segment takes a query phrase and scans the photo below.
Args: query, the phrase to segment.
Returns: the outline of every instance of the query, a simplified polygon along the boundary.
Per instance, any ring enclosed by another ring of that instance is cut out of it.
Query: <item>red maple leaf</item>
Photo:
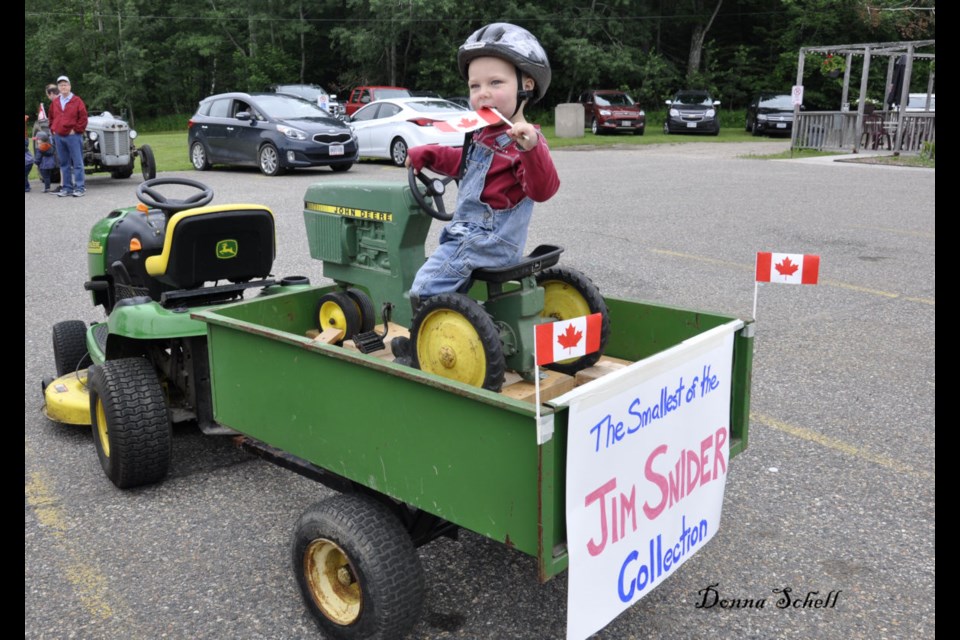
[[[477,118],[472,119],[468,119],[464,117],[460,121],[457,126],[461,128],[471,128],[475,126],[478,122]]]
[[[799,265],[792,263],[789,257],[785,257],[781,263],[774,265],[778,273],[783,276],[789,276],[794,274],[799,269]]]
[[[576,331],[574,326],[572,323],[566,328],[565,333],[557,336],[557,340],[560,345],[568,349],[575,347],[580,341],[583,335],[581,331]]]

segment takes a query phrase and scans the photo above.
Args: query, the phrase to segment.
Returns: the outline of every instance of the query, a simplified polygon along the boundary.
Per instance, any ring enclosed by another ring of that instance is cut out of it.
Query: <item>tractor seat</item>
[[[206,282],[225,280],[236,283],[269,276],[275,255],[275,238],[274,217],[271,210],[261,205],[234,204],[184,210],[173,215],[167,222],[163,248],[160,254],[148,257],[145,262],[146,272],[157,280],[177,289],[191,289],[201,286]]]
[[[518,263],[504,267],[492,268],[481,268],[473,270],[471,274],[472,279],[493,283],[503,283],[518,280],[539,272],[556,264],[559,260],[560,254],[565,250],[561,247],[550,245],[539,245],[529,254],[521,259]]]

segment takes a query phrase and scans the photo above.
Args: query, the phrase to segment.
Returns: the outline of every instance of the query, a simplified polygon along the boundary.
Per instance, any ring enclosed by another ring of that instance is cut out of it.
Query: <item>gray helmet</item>
[[[466,80],[469,63],[477,57],[491,56],[501,58],[510,62],[520,71],[534,79],[536,92],[535,101],[544,97],[551,80],[551,68],[545,51],[535,36],[525,29],[509,23],[494,23],[483,27],[472,34],[458,50],[458,66],[461,74]],[[520,91],[521,97],[530,97],[528,92]]]

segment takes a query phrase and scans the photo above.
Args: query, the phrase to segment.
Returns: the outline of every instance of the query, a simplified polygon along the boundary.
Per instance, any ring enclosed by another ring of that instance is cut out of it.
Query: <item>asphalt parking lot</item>
[[[671,577],[594,637],[605,639],[749,638],[766,639],[934,638],[935,634],[935,171],[845,164],[830,161],[765,161],[741,156],[783,150],[781,140],[740,145],[711,143],[553,152],[563,186],[554,199],[536,206],[527,247],[549,242],[567,247],[562,261],[588,273],[605,294],[749,317],[753,311],[755,253],[761,250],[819,254],[821,261],[819,286],[762,286],[759,293],[749,449],[731,461],[721,528],[715,537]],[[58,199],[35,190],[25,195],[25,638],[143,639],[296,639],[321,637],[303,606],[290,568],[288,544],[299,513],[330,490],[235,449],[228,439],[204,437],[191,424],[175,426],[172,472],[163,484],[124,492],[115,489],[99,468],[89,430],[53,424],[41,414],[40,379],[54,372],[50,330],[57,320],[104,318],[84,291],[89,228],[114,207],[134,205],[136,181],[88,175],[87,197]],[[567,576],[539,585],[534,558],[467,531],[456,540],[439,540],[419,550],[427,576],[427,605],[412,639],[547,640],[565,637]],[[315,169],[270,179],[251,169],[172,174],[200,180],[214,187],[217,202],[265,203],[277,214],[277,276],[301,274],[321,283],[320,263],[310,260],[301,216],[303,191],[312,183],[336,177],[330,170]],[[833,608],[777,608],[775,588],[797,594],[838,592]],[[386,164],[364,162],[335,178],[405,180],[404,173]],[[696,607],[710,584],[726,599],[765,600],[764,608]],[[434,246],[439,227],[435,222],[427,247]]]

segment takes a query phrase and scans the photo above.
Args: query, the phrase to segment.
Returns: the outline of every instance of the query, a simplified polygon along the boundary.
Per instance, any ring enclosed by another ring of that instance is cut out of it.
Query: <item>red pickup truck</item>
[[[403,98],[412,97],[410,92],[407,88],[388,86],[361,86],[353,89],[344,105],[346,115],[350,116],[358,109],[374,101],[387,98]]]

